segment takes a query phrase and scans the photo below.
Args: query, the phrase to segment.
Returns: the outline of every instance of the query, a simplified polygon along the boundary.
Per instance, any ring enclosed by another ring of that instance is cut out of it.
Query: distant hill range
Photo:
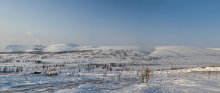
[[[45,53],[50,52],[68,52],[80,50],[108,50],[112,49],[117,50],[140,50],[140,48],[136,46],[93,46],[89,45],[85,46],[81,46],[77,44],[72,43],[69,43],[65,44],[53,44],[48,46],[38,45],[32,46],[16,45],[10,45],[6,46],[2,52],[8,53],[6,52],[15,53],[21,53],[25,52],[23,53],[30,52],[47,52]]]

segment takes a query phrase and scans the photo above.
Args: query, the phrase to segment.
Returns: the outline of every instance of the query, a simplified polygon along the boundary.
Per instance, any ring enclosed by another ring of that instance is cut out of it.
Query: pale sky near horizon
[[[45,45],[60,43],[74,43],[86,45],[127,45],[146,46],[169,45],[183,45],[190,46],[213,47],[220,47],[219,39],[220,41],[220,25],[220,1],[218,0],[0,0],[0,49],[7,45],[13,44],[26,45],[32,45],[36,44],[36,38],[39,38],[41,43]]]

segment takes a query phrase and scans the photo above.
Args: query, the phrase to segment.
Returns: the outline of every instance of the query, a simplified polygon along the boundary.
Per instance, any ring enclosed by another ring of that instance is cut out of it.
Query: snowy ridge
[[[107,50],[111,49],[118,50],[140,50],[142,48],[135,46],[99,46],[95,48],[92,49],[96,49]]]
[[[189,56],[204,55],[212,55],[216,54],[220,55],[220,52],[219,51],[215,51],[213,50],[200,48],[187,46],[163,46],[159,47],[156,47],[154,52],[150,55],[152,56],[163,57],[169,56],[176,57],[185,56]]]
[[[64,44],[60,43],[62,44],[53,44],[43,47],[42,48],[43,51],[46,52],[61,52],[66,51],[81,50],[147,50],[136,46],[100,46],[84,45],[80,45],[72,43],[62,43]],[[31,47],[32,46],[16,45],[9,45],[7,46],[6,46],[3,52],[25,52],[33,49],[33,47],[34,49],[36,45]],[[42,46],[44,45],[39,45]]]
[[[46,49],[45,47],[45,52],[60,52],[64,51],[79,50],[112,50],[110,49],[117,50],[138,50],[142,49],[136,46],[81,46],[74,44],[76,45],[70,44],[52,44],[54,45],[49,45]]]
[[[78,45],[76,44],[52,44],[54,45],[49,45],[49,46],[45,48],[45,52],[55,52],[68,51],[76,49],[77,46],[78,48]]]

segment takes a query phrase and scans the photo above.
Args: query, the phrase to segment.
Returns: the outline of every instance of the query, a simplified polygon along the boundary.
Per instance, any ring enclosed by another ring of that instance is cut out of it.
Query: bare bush
[[[141,72],[140,75],[141,82],[144,83],[146,82],[147,84],[149,82],[151,74],[152,71],[148,68],[147,68]],[[138,72],[138,74],[139,74],[139,73]]]

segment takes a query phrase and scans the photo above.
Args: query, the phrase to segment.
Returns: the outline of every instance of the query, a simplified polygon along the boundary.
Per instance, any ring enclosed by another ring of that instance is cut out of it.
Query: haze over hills
[[[65,44],[54,44],[43,47],[42,47],[44,52],[60,52],[64,51],[79,50],[97,50],[95,49],[104,50],[108,50],[112,49],[119,50],[139,50],[144,49],[137,46],[101,46],[85,45],[80,45],[72,43],[65,43],[67,44],[63,43]],[[35,47],[36,46],[32,46],[18,45],[9,45],[4,48],[2,52],[25,52],[29,51]],[[146,50],[145,48],[144,50]]]

